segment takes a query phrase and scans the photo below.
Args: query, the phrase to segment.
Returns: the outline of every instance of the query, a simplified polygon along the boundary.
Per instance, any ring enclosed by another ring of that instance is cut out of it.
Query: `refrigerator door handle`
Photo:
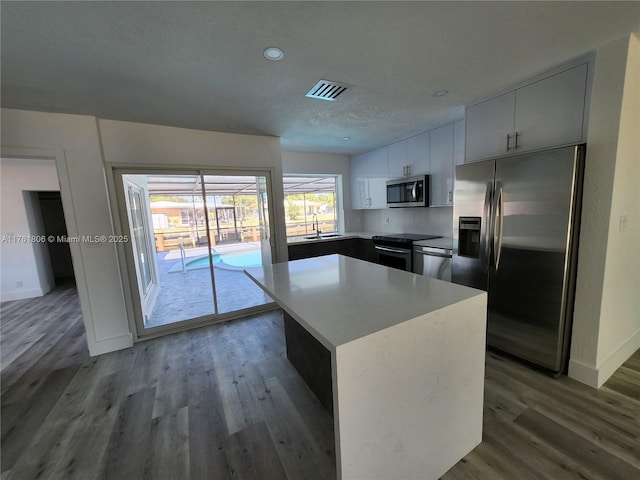
[[[488,272],[490,263],[490,254],[491,250],[490,246],[491,230],[490,226],[491,222],[491,208],[493,188],[493,182],[488,182],[486,186],[486,190],[484,204],[483,218],[481,226],[484,230],[481,234],[481,241],[485,244],[480,246],[483,253],[482,265],[485,272]]]
[[[496,189],[493,200],[494,203],[493,208],[493,238],[494,274],[498,269],[501,255],[503,230],[503,187],[501,181],[496,181]]]

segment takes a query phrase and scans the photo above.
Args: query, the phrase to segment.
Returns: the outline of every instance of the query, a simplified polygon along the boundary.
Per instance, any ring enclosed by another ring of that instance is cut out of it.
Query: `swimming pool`
[[[258,250],[249,250],[247,251],[229,253],[217,253],[213,254],[213,265],[221,268],[245,268],[256,267],[262,265],[261,252]],[[198,257],[186,262],[184,266],[188,269],[207,268],[209,267],[209,257],[206,255]]]

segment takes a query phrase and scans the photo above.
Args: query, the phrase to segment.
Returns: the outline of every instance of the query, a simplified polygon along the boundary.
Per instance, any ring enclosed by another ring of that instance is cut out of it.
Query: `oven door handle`
[[[446,258],[452,258],[452,255],[449,253],[438,253],[431,251],[425,251],[418,249],[414,249],[414,253],[425,256],[439,257]]]
[[[388,247],[376,245],[374,245],[374,249],[381,251],[392,253],[403,254],[410,254],[412,250]]]

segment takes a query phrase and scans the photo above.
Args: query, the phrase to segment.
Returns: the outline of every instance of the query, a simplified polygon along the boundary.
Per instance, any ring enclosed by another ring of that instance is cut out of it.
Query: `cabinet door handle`
[[[517,150],[519,147],[518,142],[519,136],[519,132],[516,132],[515,135],[515,143],[514,150]]]
[[[509,134],[507,134],[507,143],[506,150],[508,153],[511,149],[510,145],[511,135]]]

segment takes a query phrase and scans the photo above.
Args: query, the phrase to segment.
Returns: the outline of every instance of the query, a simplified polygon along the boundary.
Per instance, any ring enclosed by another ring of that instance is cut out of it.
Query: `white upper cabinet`
[[[454,166],[463,164],[465,161],[465,123],[464,119],[454,123],[454,135],[453,156]]]
[[[388,147],[385,147],[368,153],[367,171],[369,182],[369,208],[378,209],[386,207],[386,182],[389,178],[388,161]]]
[[[420,175],[429,173],[429,132],[424,132],[424,133],[411,137],[406,140],[407,144],[407,154],[406,163],[410,170],[409,175]]]
[[[387,146],[380,149],[350,158],[351,209],[386,208],[386,181],[388,178],[388,159]]]
[[[388,146],[389,164],[389,179],[396,179],[408,176],[420,175],[429,173],[429,131],[395,143]]]
[[[515,90],[494,98],[467,108],[465,113],[466,129],[466,138],[465,142],[467,162],[504,155],[510,152],[507,146],[507,140],[513,134],[514,120]]]
[[[454,124],[450,124],[430,131],[430,205],[435,206],[448,205],[452,205],[453,181],[454,135]]]
[[[465,157],[467,162],[493,157],[557,146],[584,142],[584,117],[588,64],[585,63],[481,103],[466,108],[466,150]]]
[[[534,150],[557,145],[581,143],[583,138],[583,126],[587,73],[587,63],[577,67],[529,85],[516,91],[515,115],[515,131],[518,136],[516,152]]]
[[[369,197],[368,183],[367,166],[367,153],[350,158],[350,175],[351,197],[351,209],[362,209],[367,208]]]
[[[404,140],[388,145],[388,170],[389,178],[392,179],[400,178],[404,176],[410,175],[407,171],[407,140]]]
[[[454,163],[464,163],[465,137],[465,129],[464,120],[399,141],[374,151],[352,157],[350,163],[351,208],[356,209],[379,209],[386,208],[386,180],[397,179],[407,176],[430,174],[430,204],[439,206],[452,204]]]

